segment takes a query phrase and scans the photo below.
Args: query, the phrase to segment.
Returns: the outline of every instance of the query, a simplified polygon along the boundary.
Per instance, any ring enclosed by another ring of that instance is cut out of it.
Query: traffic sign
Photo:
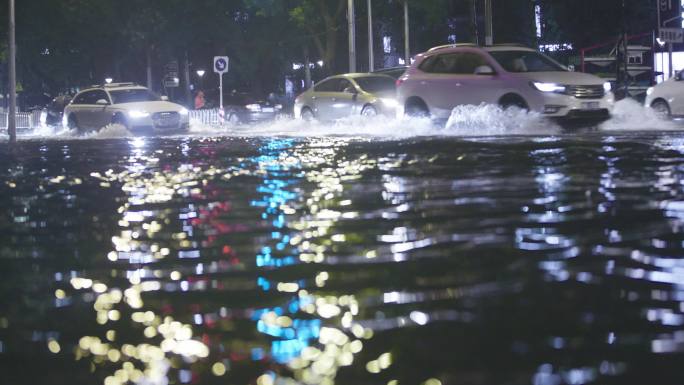
[[[684,29],[680,28],[659,28],[659,38],[663,41],[669,43],[684,43]]]
[[[168,76],[163,79],[164,87],[168,88],[172,88],[179,87],[180,82],[178,77],[168,77]]]
[[[218,56],[214,57],[214,72],[221,74],[227,73],[229,69],[229,58],[226,56]]]
[[[658,19],[661,27],[665,27],[676,20],[680,20],[682,15],[682,9],[681,0],[658,0]]]

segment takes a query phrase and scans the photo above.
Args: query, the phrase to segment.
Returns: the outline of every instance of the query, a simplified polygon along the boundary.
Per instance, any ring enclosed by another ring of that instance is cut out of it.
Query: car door
[[[111,107],[111,101],[108,94],[103,90],[94,90],[91,99],[93,103],[90,109],[90,117],[93,127],[98,129],[103,127],[111,122],[112,118]],[[101,100],[105,100],[108,104],[98,104],[97,102]]]
[[[334,115],[335,113],[334,109],[335,97],[338,91],[339,87],[340,78],[332,78],[323,81],[314,87],[314,91],[312,98],[316,115],[320,120],[330,120],[335,119]]]
[[[70,115],[74,117],[77,123],[80,128],[91,128],[92,126],[90,111],[91,105],[91,100],[94,96],[93,94],[94,90],[89,91],[85,91],[77,95],[74,99],[69,108],[70,112]]]
[[[338,84],[336,92],[332,95],[330,107],[332,119],[340,119],[349,116],[353,113],[358,92],[356,88],[348,79],[340,78]]]
[[[489,59],[484,55],[478,52],[462,52],[455,59],[453,65],[450,70],[454,77],[458,77],[454,86],[458,91],[460,104],[479,105],[483,103],[492,104],[497,104],[500,97],[507,87],[503,79],[497,74],[493,72],[494,67]],[[492,73],[484,74],[477,74],[476,69],[486,66],[492,69]]]
[[[455,106],[468,103],[469,99],[468,95],[464,94],[460,88],[464,79],[467,74],[454,73],[453,69],[462,53],[461,52],[439,54],[429,58],[419,67],[424,73],[418,83],[418,94],[422,95],[429,107],[432,114],[439,117],[447,117]]]

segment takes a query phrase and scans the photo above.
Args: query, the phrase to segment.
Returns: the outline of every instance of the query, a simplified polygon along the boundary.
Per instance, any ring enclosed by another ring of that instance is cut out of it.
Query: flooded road
[[[26,138],[12,152],[4,141],[0,147],[0,384],[408,384],[441,385],[683,384],[684,333],[684,130],[661,122],[618,119],[592,131],[566,132],[534,118],[507,124],[490,122],[491,111],[478,110],[455,117],[437,133],[424,122],[359,122],[311,127],[292,121],[224,133],[196,127],[192,135],[175,137],[134,137],[113,128],[85,137],[62,136]]]

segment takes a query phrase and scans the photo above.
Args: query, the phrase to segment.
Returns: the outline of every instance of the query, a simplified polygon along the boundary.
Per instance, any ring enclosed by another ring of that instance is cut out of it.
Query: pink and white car
[[[572,72],[552,59],[532,49],[514,45],[499,45],[482,47],[468,44],[436,47],[416,56],[414,64],[398,79],[398,116],[427,116],[439,119],[448,119],[454,107],[461,105],[497,104],[505,108],[514,106],[539,112],[544,116],[552,118],[600,120],[609,119],[615,102],[610,83],[594,75]]]

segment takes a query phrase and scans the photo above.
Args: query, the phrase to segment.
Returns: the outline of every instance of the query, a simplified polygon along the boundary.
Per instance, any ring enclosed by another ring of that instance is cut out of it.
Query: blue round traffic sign
[[[221,58],[215,61],[215,67],[217,71],[221,72],[225,71],[227,67],[227,63],[225,59]]]

